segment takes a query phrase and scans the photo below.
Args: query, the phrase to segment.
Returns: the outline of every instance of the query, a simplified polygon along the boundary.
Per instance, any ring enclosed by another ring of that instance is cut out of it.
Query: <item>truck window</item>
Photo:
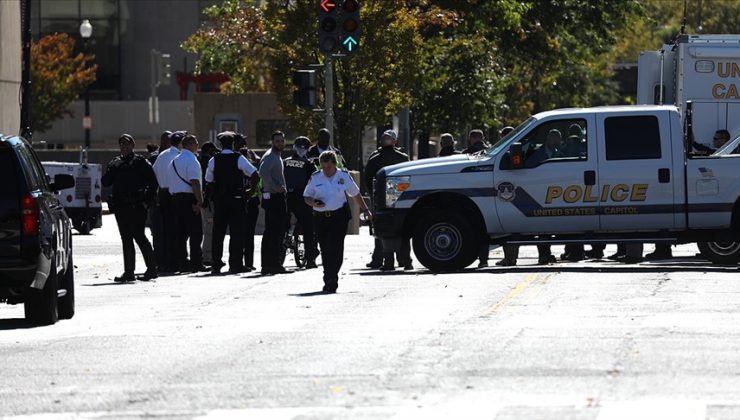
[[[660,134],[658,120],[655,116],[631,116],[629,117],[614,117],[606,118],[604,123],[605,129],[606,160],[661,159]]]
[[[525,168],[532,168],[551,161],[588,160],[587,139],[587,127],[585,119],[567,119],[544,122],[535,128],[521,140],[523,150],[525,157]]]

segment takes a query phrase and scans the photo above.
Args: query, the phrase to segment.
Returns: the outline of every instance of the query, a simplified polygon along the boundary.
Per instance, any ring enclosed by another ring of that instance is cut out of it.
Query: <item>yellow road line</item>
[[[539,273],[531,273],[520,282],[504,297],[485,311],[483,316],[490,316],[496,314],[501,309],[514,299],[519,296],[541,277]],[[542,283],[546,282],[552,275],[551,272],[542,279]]]

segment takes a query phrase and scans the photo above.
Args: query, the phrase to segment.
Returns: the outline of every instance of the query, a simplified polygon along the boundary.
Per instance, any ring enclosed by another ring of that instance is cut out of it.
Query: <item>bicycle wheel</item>
[[[294,257],[295,262],[297,267],[302,268],[304,267],[306,261],[305,258],[305,248],[304,243],[302,237],[298,233],[294,233],[293,236],[292,246],[293,244],[292,250]]]

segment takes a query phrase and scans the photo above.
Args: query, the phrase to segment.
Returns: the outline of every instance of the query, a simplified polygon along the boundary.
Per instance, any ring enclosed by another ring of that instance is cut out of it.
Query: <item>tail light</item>
[[[22,220],[23,234],[28,235],[33,235],[38,234],[39,226],[39,212],[37,203],[31,195],[24,195],[21,201],[22,209]]]
[[[70,203],[74,200],[73,199],[72,195],[67,195],[66,198],[67,202]]]

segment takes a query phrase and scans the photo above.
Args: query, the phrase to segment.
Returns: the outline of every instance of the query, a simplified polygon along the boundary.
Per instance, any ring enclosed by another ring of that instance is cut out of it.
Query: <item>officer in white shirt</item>
[[[332,151],[324,151],[318,159],[322,169],[313,174],[303,194],[306,203],[314,209],[314,228],[319,242],[324,272],[324,282],[323,293],[335,293],[338,287],[338,275],[343,262],[344,241],[347,229],[347,224],[351,217],[347,196],[352,197],[370,220],[372,215],[366,205],[354,180],[346,171],[337,169],[337,155]]]
[[[153,165],[153,169],[159,185],[157,197],[157,201],[161,216],[162,225],[161,229],[162,235],[162,240],[154,239],[154,250],[158,258],[159,267],[161,272],[168,273],[175,272],[177,268],[175,258],[175,228],[173,215],[172,198],[169,191],[168,182],[168,176],[169,166],[174,159],[179,155],[181,148],[181,143],[187,133],[183,131],[177,131],[169,134],[169,139],[170,147],[160,152]],[[159,262],[163,257],[163,261]]]
[[[187,135],[182,142],[183,151],[169,164],[167,181],[173,204],[173,211],[175,226],[175,247],[174,251],[177,271],[184,272],[197,272],[206,270],[202,263],[202,256],[201,245],[203,234],[200,213],[203,203],[201,184],[202,173],[200,164],[195,154],[198,149],[198,142],[195,136]],[[187,260],[187,247],[188,239],[190,246],[190,261]]]
[[[237,135],[233,132],[228,131],[218,134],[217,139],[222,144],[222,152],[209,160],[204,181],[213,186],[214,208],[214,217],[212,251],[213,261],[212,274],[218,274],[224,265],[222,260],[223,250],[223,244],[227,228],[230,233],[229,256],[229,273],[235,274],[245,271],[242,255],[244,244],[245,222],[247,217],[246,210],[246,202],[249,196],[256,190],[259,178],[256,168],[242,155],[233,151],[233,146]],[[249,177],[252,187],[249,191],[245,191],[243,175]]]

